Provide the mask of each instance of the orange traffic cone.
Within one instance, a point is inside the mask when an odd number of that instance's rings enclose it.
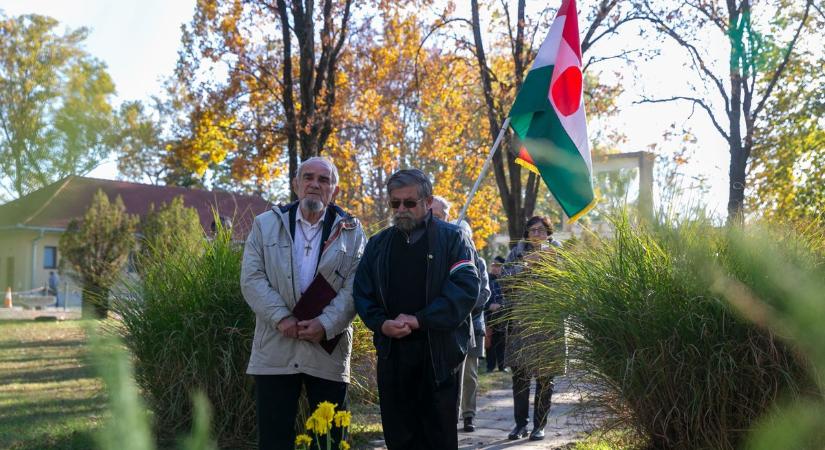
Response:
[[[13,307],[12,298],[12,292],[11,287],[8,287],[5,295],[4,306],[6,308],[11,308]]]

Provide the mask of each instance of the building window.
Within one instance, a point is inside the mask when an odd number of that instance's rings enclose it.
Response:
[[[44,269],[53,269],[57,268],[57,247],[51,246],[45,246],[44,249]]]

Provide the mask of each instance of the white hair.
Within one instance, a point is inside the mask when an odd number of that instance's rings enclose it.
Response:
[[[338,179],[338,172],[336,167],[331,160],[325,157],[317,156],[306,159],[300,163],[298,167],[296,176],[299,180],[301,178],[302,172],[305,165],[312,162],[319,162],[327,166],[331,173],[331,184],[336,187]]]
[[[449,212],[452,206],[451,202],[450,202],[445,198],[441,196],[435,195],[433,197],[433,201],[435,202],[439,202],[443,207],[445,211],[445,212]]]

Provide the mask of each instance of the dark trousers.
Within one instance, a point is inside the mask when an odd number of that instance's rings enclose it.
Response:
[[[377,378],[381,415],[385,442],[389,450],[455,450],[457,446],[457,431],[459,388],[459,372],[440,383],[436,388],[428,345],[425,339],[411,341],[393,341],[389,359],[379,359],[377,366]]]
[[[298,412],[298,403],[302,386],[305,386],[310,406],[310,415],[321,401],[327,401],[338,405],[335,411],[347,409],[347,383],[327,380],[304,374],[292,375],[255,375],[257,424],[259,449],[264,450],[294,449],[296,416]],[[332,448],[337,448],[341,430],[336,429],[331,432],[333,440]],[[326,440],[321,440],[322,448],[326,448]]]
[[[514,416],[516,425],[525,426],[528,424],[529,414],[529,408],[530,386],[531,377],[528,371],[523,367],[513,367],[512,378],[513,382]],[[545,427],[547,420],[547,415],[550,409],[553,390],[553,377],[536,377],[536,389],[534,401],[534,412],[533,421],[534,429],[540,429]]]
[[[504,370],[504,358],[506,333],[504,330],[500,331],[493,330],[491,337],[491,347],[487,353],[486,366],[488,372],[492,372],[497,367],[499,371]]]

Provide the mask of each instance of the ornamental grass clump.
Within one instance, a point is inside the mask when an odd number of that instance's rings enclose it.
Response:
[[[126,294],[113,301],[113,309],[121,319],[111,323],[113,333],[119,334],[134,357],[135,379],[153,414],[155,432],[161,441],[171,441],[192,427],[192,392],[202,391],[213,407],[212,431],[222,448],[243,448],[255,445],[256,427],[253,378],[245,374],[252,344],[255,317],[240,292],[240,276],[243,244],[232,241],[231,231],[219,226],[216,235],[196,248],[181,247],[176,251],[165,252],[162,259],[142,258],[141,278],[127,283]],[[350,397],[353,402],[373,401],[374,355],[366,328],[356,319],[354,337]],[[296,428],[304,425],[296,420]]]
[[[804,359],[772,330],[752,324],[713,287],[713,273],[721,273],[746,283],[759,275],[740,258],[730,258],[731,234],[707,223],[687,223],[674,227],[633,227],[625,220],[617,220],[615,235],[607,239],[596,238],[591,245],[573,245],[535,263],[522,276],[506,281],[512,306],[508,318],[521,321],[527,333],[547,333],[567,326],[569,375],[596,388],[598,402],[617,426],[635,431],[640,446],[649,448],[688,449],[705,448],[730,449],[739,447],[757,419],[770,409],[781,395],[796,397],[819,394]],[[553,370],[559,362],[553,345],[540,343],[534,363],[538,369]],[[776,245],[803,247],[799,237],[787,237]]]
[[[212,241],[203,240],[200,248],[165,253],[163,259],[142,259],[141,279],[128,283],[128,296],[113,301],[113,310],[121,317],[114,330],[120,334],[134,357],[136,381],[153,413],[154,429],[161,440],[172,440],[192,426],[192,391],[202,391],[214,408],[213,431],[221,447],[239,447],[255,441],[255,410],[252,379],[245,374],[254,328],[254,315],[244,301],[240,291],[241,248],[232,242],[230,230],[220,229]]]

